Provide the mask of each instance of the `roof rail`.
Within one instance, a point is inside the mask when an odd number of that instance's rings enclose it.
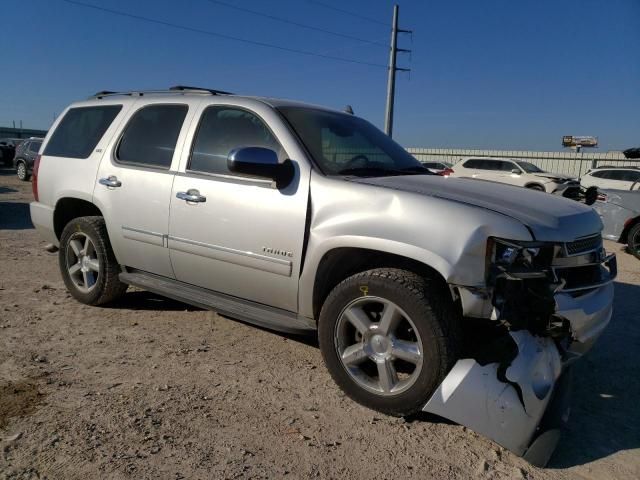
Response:
[[[219,90],[197,87],[185,86],[179,85],[177,86],[173,86],[166,90],[129,91],[128,92],[100,91],[88,98],[91,99],[101,99],[110,96],[142,96],[146,94],[167,94],[190,93],[198,93],[212,95],[232,95],[232,93]]]
[[[206,88],[196,87],[190,86],[176,85],[178,86],[173,86],[168,90],[175,91],[197,91],[208,92],[213,95],[233,95],[232,93],[224,91]]]

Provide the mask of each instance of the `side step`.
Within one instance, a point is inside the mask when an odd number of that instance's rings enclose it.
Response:
[[[264,305],[202,288],[171,279],[144,272],[124,272],[119,274],[120,281],[194,306],[214,310],[218,313],[269,329],[288,333],[301,334],[308,334],[316,330],[314,323],[310,320],[288,311]]]

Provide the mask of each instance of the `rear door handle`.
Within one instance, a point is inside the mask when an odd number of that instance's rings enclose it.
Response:
[[[102,178],[98,180],[100,184],[105,186],[114,188],[122,186],[122,182],[117,179],[117,177],[112,175],[107,178]]]
[[[177,192],[176,197],[179,199],[187,201],[187,202],[200,203],[206,202],[206,197],[200,194],[200,192],[196,189],[190,189],[186,192]]]

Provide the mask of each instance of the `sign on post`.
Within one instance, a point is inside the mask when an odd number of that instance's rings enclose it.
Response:
[[[598,138],[593,136],[578,136],[566,135],[562,137],[562,143],[563,147],[597,147],[598,143]]]

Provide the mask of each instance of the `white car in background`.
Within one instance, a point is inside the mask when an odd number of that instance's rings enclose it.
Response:
[[[483,157],[481,158],[465,158],[453,166],[453,172],[448,176],[478,179],[504,183],[550,193],[555,192],[558,188],[570,185],[580,185],[577,180],[567,175],[546,172],[530,162],[500,158]]]
[[[585,187],[595,186],[599,189],[632,190],[640,190],[640,168],[636,167],[612,167],[602,166],[588,171],[580,180],[582,186]]]

